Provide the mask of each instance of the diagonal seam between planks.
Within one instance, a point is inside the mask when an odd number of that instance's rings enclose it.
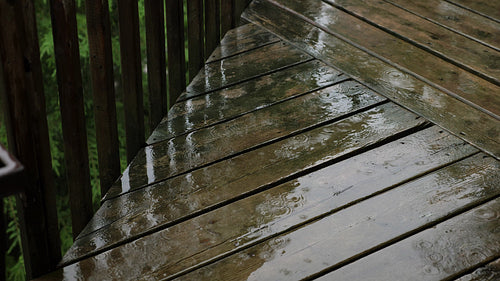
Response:
[[[365,152],[382,146],[389,143],[423,130],[424,130],[433,126],[430,122],[425,122],[421,124],[396,133],[381,139],[374,143],[363,146],[357,149],[315,166],[307,168],[292,175],[283,178],[270,184],[267,184],[259,188],[232,198],[226,201],[215,204],[214,205],[193,213],[181,218],[148,230],[136,236],[128,237],[114,244],[112,244],[96,251],[79,257],[68,262],[60,263],[57,267],[62,267],[73,264],[85,259],[99,254],[157,232],[212,211],[214,210],[241,200],[249,196],[263,192],[279,185],[329,166]],[[90,232],[87,236],[102,229],[97,229],[97,230]],[[129,192],[140,192],[142,188]],[[382,102],[377,105],[384,104],[388,102]],[[331,124],[335,122],[327,122]],[[374,109],[376,106],[372,106]]]
[[[455,1],[443,0],[451,4],[469,11],[484,17],[494,21],[500,23],[500,19],[495,18],[491,16],[485,14],[481,12],[466,6],[459,3],[456,3]]]
[[[295,11],[272,0],[264,0],[287,12],[292,14],[327,33],[332,35],[356,48],[357,48],[370,55],[404,72],[427,84],[466,104],[500,121],[500,116],[490,111],[485,109],[466,99],[441,86],[414,72],[407,69],[364,47],[318,23],[300,14]],[[338,9],[347,13],[377,28],[379,28],[413,45],[413,43],[394,33],[371,23],[365,19],[335,4],[329,0],[322,0],[322,1],[331,5]],[[320,58],[316,58],[319,60],[330,66],[342,71],[343,70]],[[411,109],[399,103],[396,99],[392,101],[397,103],[415,113],[419,114]],[[373,90],[369,85],[355,79],[356,81]],[[455,65],[454,63],[438,56],[444,60]],[[418,47],[420,46],[414,45]]]
[[[392,5],[408,12],[421,18],[431,22],[444,28],[467,38],[485,46],[493,49],[500,52],[500,48],[492,45],[477,38],[467,34],[457,29],[451,27],[447,25],[441,23],[435,20],[428,17],[422,15],[409,9],[402,6],[390,0],[383,0],[386,2]]]
[[[204,126],[188,130],[180,134],[173,136],[154,142],[148,142],[148,146],[151,145],[160,143],[165,142],[177,137],[186,135],[193,132],[212,127],[216,125],[222,124],[238,118],[255,112],[272,106],[278,105],[284,102],[292,100],[312,93],[318,91],[343,83],[347,81],[355,81],[345,75],[346,74],[341,73],[342,78],[340,79],[324,85],[317,88],[312,89],[300,94],[282,99],[275,102],[260,106],[251,110],[240,113],[235,115]]]
[[[264,243],[284,234],[289,233],[318,221],[324,218],[332,215],[342,210],[350,207],[364,201],[390,191],[400,186],[435,172],[459,162],[472,157],[480,153],[479,151],[470,155],[468,155],[439,166],[433,169],[420,174],[416,175],[396,184],[390,186],[384,189],[353,201],[340,207],[331,210],[320,215],[293,226],[289,228],[271,235],[262,240],[255,241],[244,246],[231,251],[226,252],[193,266],[179,272],[170,276],[163,280],[172,280],[179,277],[214,263],[232,255],[233,255],[248,249],[258,244]],[[305,280],[313,279],[320,276],[315,276]],[[433,226],[430,226],[420,231],[422,231]],[[346,263],[354,262],[355,260]],[[352,258],[358,257],[356,256]]]
[[[428,47],[423,44],[409,38],[369,20],[369,19],[359,15],[347,9],[331,0],[320,0],[361,20],[392,35],[413,45],[440,58],[461,68],[492,83],[500,86],[500,81],[498,77],[491,76],[480,72],[465,64],[455,60],[446,56],[440,52]],[[356,44],[352,46],[360,48]],[[347,41],[350,44],[354,44],[353,42]],[[268,1],[273,2],[272,0]]]

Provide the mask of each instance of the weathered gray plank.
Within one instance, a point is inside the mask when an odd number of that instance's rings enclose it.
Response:
[[[491,281],[500,280],[500,259],[498,259],[482,267],[477,269],[473,272],[457,279],[456,281]]]
[[[373,92],[354,82],[346,82],[323,89],[255,112],[211,127],[204,128],[186,135],[148,146],[141,150],[134,160],[124,172],[120,180],[110,189],[105,198],[105,200],[115,196],[200,167],[221,159],[232,156],[286,137],[332,121],[345,115],[372,106],[385,100]]]
[[[264,75],[289,66],[310,60],[310,56],[296,49],[285,43],[277,42],[254,50],[206,65],[193,80],[184,93],[178,99],[182,100],[213,91],[239,83],[261,75]]]
[[[500,193],[500,162],[481,154],[457,163],[348,208],[287,234],[276,237],[183,276],[178,280],[300,280],[312,276],[323,270],[342,265],[381,247],[412,234],[420,229],[431,226],[440,220],[463,211],[495,197]],[[474,246],[484,247],[493,242],[491,251],[485,249],[485,253],[500,252],[500,240],[493,238],[498,238],[498,222],[491,219],[498,219],[498,212],[494,209],[485,212],[481,223],[470,216],[461,216],[459,220],[464,225],[458,226],[455,219],[443,225],[454,225],[453,233],[444,236],[444,241],[448,241],[457,247],[439,243],[439,250],[434,253],[449,257],[460,247],[462,255],[474,260],[482,257],[482,251],[474,250]],[[405,259],[405,253],[414,249],[415,241],[423,241],[417,237],[402,250],[376,253],[371,264],[365,262],[355,266],[348,266],[344,272],[347,276],[327,276],[326,280],[423,280],[419,278],[408,278],[415,270],[422,272],[428,261],[421,259],[421,263],[413,264],[418,254]],[[456,238],[465,238],[454,230],[464,230],[470,235],[476,234],[485,239],[464,245]],[[262,206],[262,212],[269,211],[272,217],[272,201]],[[429,249],[420,255],[432,256],[433,251]],[[489,208],[500,207],[500,200]],[[457,259],[467,262],[465,257]],[[481,212],[477,211],[476,216],[480,216]],[[287,204],[291,199],[284,199]]]
[[[322,0],[341,9],[344,9],[369,22],[374,25],[400,37],[423,49],[447,60],[500,86],[500,52],[487,47],[467,38],[448,30],[392,5],[388,3],[379,1],[377,2],[362,0],[354,0],[350,1],[344,0]]]
[[[232,56],[267,45],[278,42],[279,38],[258,26],[251,24],[248,24],[229,30],[221,41],[219,46],[214,51],[206,61],[208,63],[212,62]]]
[[[497,1],[488,1],[466,0],[446,0],[446,1],[454,4],[471,10],[477,13],[490,18],[500,23],[500,3]]]
[[[180,240],[167,251],[172,258],[166,263],[161,265],[161,274],[171,275],[222,254],[232,252],[303,224],[324,214],[332,212],[361,199],[385,190],[413,178],[475,153],[475,149],[436,127],[433,127],[406,137],[320,170],[278,186],[259,194],[225,206],[214,211],[170,227],[168,233],[169,240]],[[134,229],[129,235],[152,229],[162,223],[170,223],[181,216],[188,216],[197,211],[188,206],[189,202],[200,202],[207,197],[211,202],[203,201],[202,205],[209,206],[219,204],[215,199],[232,200],[231,196],[237,197],[256,189],[262,189],[262,185],[255,185],[255,181],[247,177],[245,186],[237,183],[242,181],[217,184],[218,187],[203,183],[206,187],[192,194],[185,194],[184,185],[170,185],[169,194],[180,194],[178,198],[163,199],[155,194],[165,194],[165,187],[160,190],[151,188],[144,192],[125,195],[126,199],[105,202],[104,209],[111,211],[96,214],[103,220],[108,220],[112,225],[76,241],[75,246],[70,252],[81,247],[82,252],[88,250],[97,240],[110,241],[120,236],[125,224]],[[261,210],[270,202],[281,202],[285,193],[291,204],[274,204],[272,215]],[[117,216],[116,212],[124,212],[120,209],[124,201],[127,205],[128,211],[122,219]],[[198,229],[200,225],[210,225],[209,229]],[[280,178],[276,177],[264,184],[268,185]],[[210,241],[197,243],[206,237],[210,237]],[[101,216],[115,212],[115,216],[103,217]],[[185,247],[185,240],[190,240],[190,247]],[[215,189],[218,196],[209,196]],[[296,166],[298,173],[304,166]],[[155,222],[150,221],[147,216],[155,218]],[[221,234],[216,236],[209,234],[214,232]],[[156,200],[150,200],[153,193]],[[218,222],[223,216],[228,218]],[[153,201],[153,205],[144,204]],[[265,226],[259,224],[266,221]]]
[[[242,155],[218,167],[226,169],[206,169],[204,174],[200,169],[194,174],[185,176],[187,180],[183,187],[190,187],[184,192],[193,193],[198,189],[197,183],[201,181],[212,182],[218,185],[210,189],[205,189],[207,196],[224,196],[223,192],[215,192],[220,186],[218,180],[232,174],[235,182],[231,186],[235,188],[244,188],[250,180],[259,182],[263,184],[270,179],[287,179],[287,174],[294,173],[298,162],[306,170],[316,165],[327,164],[339,158],[364,148],[368,148],[395,135],[399,135],[422,124],[421,118],[415,120],[415,115],[389,103],[369,111],[355,115],[349,118],[282,141],[248,153],[254,153],[256,163],[263,162],[260,160],[268,159],[265,165],[253,165]],[[88,270],[93,268],[98,270],[94,274],[119,274],[123,272],[126,277],[133,278],[134,274],[141,274],[144,268],[138,264],[147,266],[155,264],[151,260],[121,252],[127,248],[132,250],[139,246],[138,253],[147,253],[152,258],[170,259],[159,250],[161,249],[168,250],[171,241],[160,238],[170,231],[166,229],[112,250],[82,261],[65,269],[66,273],[78,267],[89,274]],[[154,200],[168,201],[170,196],[175,195],[164,191],[159,193],[151,191],[146,192],[151,194],[151,200],[143,202],[150,205]],[[189,208],[202,206],[203,202],[211,202],[206,196],[202,201],[183,202]],[[255,176],[239,181],[233,168]],[[146,245],[143,239],[153,239],[154,243],[149,245],[150,248],[155,244],[156,252],[141,248]],[[113,272],[108,266],[115,265],[120,262],[120,272]],[[134,228],[125,227],[121,229],[125,235],[129,235]],[[130,264],[137,271],[133,274],[129,272],[126,264]],[[139,262],[128,260],[134,256],[137,257]],[[164,248],[159,245],[163,242],[168,243]],[[126,212],[127,206],[125,205],[120,209]],[[105,240],[101,240],[94,246],[98,246]],[[126,262],[119,258],[127,256]],[[217,174],[217,170],[223,172],[223,174]],[[158,260],[158,264],[163,264],[162,260]],[[149,216],[153,221],[155,216]],[[185,196],[180,194],[179,198]],[[200,178],[205,175],[205,179]]]
[[[312,25],[307,19],[289,10],[285,11],[265,1],[255,0],[246,11],[244,17],[261,25],[280,35],[302,49],[331,65],[336,66],[347,74],[368,85],[377,91],[399,103],[413,110],[494,156],[500,159],[500,122],[491,116],[455,99],[450,97],[445,93],[392,66],[386,62]]]
[[[462,272],[472,268],[477,264],[500,255],[499,213],[500,207],[500,199],[496,199],[480,207],[458,216],[376,253],[329,274],[317,280],[423,280],[451,280]],[[478,280],[487,280],[485,277]]]
[[[148,141],[148,145],[161,141],[227,120],[229,120],[242,115],[300,95],[348,79],[338,71],[318,61],[311,61],[277,72],[267,75],[218,91],[177,103],[171,108],[168,115],[153,132]]]
[[[300,13],[332,33],[338,34],[358,45],[382,57],[397,67],[406,69],[408,73],[417,77],[422,77],[432,84],[442,88],[450,95],[466,101],[478,108],[484,108],[500,121],[500,87],[433,55],[409,43],[372,26],[355,17],[318,0],[292,0],[288,1],[282,0],[277,0],[274,2]]]
[[[465,9],[456,6],[442,0],[416,1],[410,2],[402,0],[387,0],[388,2],[393,3],[399,6],[434,22],[475,39],[484,44],[496,48],[500,48],[500,24],[491,20],[485,18]]]

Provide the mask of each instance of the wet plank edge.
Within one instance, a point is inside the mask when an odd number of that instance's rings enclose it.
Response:
[[[269,102],[260,104],[251,108],[244,108],[248,105],[243,102],[241,111],[239,113],[228,116],[213,122],[208,122],[198,126],[193,124],[193,128],[185,130],[184,132],[175,134],[155,135],[155,131],[165,127],[176,118],[180,116],[176,116],[172,118],[168,115],[157,127],[148,139],[147,145],[151,145],[170,140],[171,139],[177,137],[206,128],[230,121],[235,119],[275,105],[318,91],[325,89],[332,86],[353,80],[337,70],[328,66],[334,71],[335,71],[339,74],[328,83],[324,83],[315,87],[311,87],[306,91],[292,95],[282,97]],[[222,94],[224,90],[231,90],[240,87],[244,87],[247,83],[255,81],[261,78],[287,71],[287,69],[280,71],[252,79],[224,89],[205,94],[207,96]],[[294,67],[298,67],[318,60],[314,60],[302,63],[288,69],[292,71]],[[174,105],[176,107],[181,107],[181,104],[187,102],[187,100],[183,102],[179,102]],[[217,108],[218,104],[212,104],[211,109]],[[248,92],[243,95],[245,96],[252,95],[252,92]],[[194,100],[202,97],[195,97],[188,99],[190,100]],[[255,88],[256,91],[261,91],[262,89]],[[256,95],[260,95],[262,93],[256,93]],[[198,110],[194,114],[200,113]],[[208,110],[208,108],[204,108],[203,110]]]
[[[367,89],[374,94],[372,100],[359,105],[349,112],[342,112],[340,108],[337,113],[330,113],[331,116],[325,116],[320,120],[312,119],[308,124],[304,122],[300,127],[296,127],[288,128],[287,132],[278,131],[261,140],[258,143],[254,140],[245,144],[236,144],[234,148],[224,147],[225,151],[219,151],[219,155],[215,154],[200,158],[196,163],[192,162],[189,163],[180,161],[176,161],[179,168],[173,172],[168,172],[169,169],[164,165],[160,167],[159,163],[164,155],[156,159],[150,164],[154,165],[155,173],[160,173],[155,178],[153,182],[143,176],[142,178],[136,176],[137,173],[145,172],[144,168],[148,164],[142,163],[146,148],[154,151],[153,146],[164,146],[169,147],[170,143],[160,143],[142,148],[134,159],[125,170],[122,175],[109,190],[101,202],[128,192],[135,189],[140,189],[176,176],[185,174],[190,172],[236,156],[280,141],[311,130],[345,119],[362,112],[365,112],[388,103],[387,99]],[[221,145],[228,145],[227,137],[223,143],[221,138],[217,139]],[[214,141],[206,144],[206,148],[210,147],[214,150]],[[235,139],[240,138],[241,134],[233,134]],[[173,157],[179,157],[178,149]],[[206,132],[196,131],[195,133],[201,134]],[[204,144],[197,149],[199,153]],[[277,128],[269,128],[275,132]],[[262,114],[267,113],[263,111],[258,112]],[[178,140],[182,142],[182,136]],[[172,155],[170,155],[170,161],[172,161]],[[238,120],[241,125],[243,121]],[[316,119],[321,119],[318,115]],[[297,102],[292,99],[291,102]],[[221,125],[227,125],[226,122]],[[181,149],[186,146],[180,146]],[[318,94],[316,92],[310,94]]]
[[[392,60],[386,55],[381,55],[376,52],[378,47],[365,46],[364,44],[357,43],[350,39],[345,35],[340,34],[340,32],[333,30],[329,27],[313,21],[313,19],[309,18],[309,22],[314,22],[314,26],[328,33],[377,58],[401,71],[410,75],[438,89],[452,97],[493,117],[498,120],[500,120],[498,109],[494,107],[490,110],[486,108],[489,106],[480,100],[474,100],[473,94],[468,91],[458,89],[457,91],[462,93],[455,93],[453,89],[449,89],[435,81],[430,81],[434,78],[427,78],[422,75],[417,73],[419,70],[410,70],[411,66],[403,66],[405,62],[400,63]],[[440,64],[440,70],[446,70],[449,72],[457,72],[460,76],[460,71],[463,71],[465,75],[471,75],[463,79],[475,78],[488,84],[493,87],[484,87],[485,91],[482,97],[483,99],[491,101],[488,97],[496,97],[496,91],[500,90],[499,86],[481,78],[445,60],[441,60],[445,64],[450,64],[448,67]],[[361,21],[369,27],[375,29],[373,30],[384,32],[370,24],[334,6],[329,5],[332,9],[338,10],[354,19],[353,24],[359,24],[354,21]],[[434,57],[433,55],[406,41],[396,37],[396,40],[400,40],[408,45],[409,48],[419,50],[429,57]],[[295,11],[295,13],[303,13],[300,9],[290,7],[297,4],[292,1],[285,9]],[[275,0],[270,0],[269,2],[277,6],[285,7],[285,5]],[[394,37],[387,32],[388,38]],[[480,85],[477,81],[473,81],[479,86]],[[443,82],[448,81],[446,78]],[[325,3],[324,6],[329,4]]]
[[[441,231],[441,228],[446,227],[447,224],[451,224],[463,220],[467,223],[467,217],[472,216],[475,212],[493,205],[499,205],[498,199],[499,201],[500,196],[496,195],[488,200],[468,206],[459,212],[452,213],[443,220],[437,221],[420,230],[420,231],[396,240],[390,245],[386,245],[378,250],[378,252],[372,252],[369,254],[378,255],[382,255],[386,252],[396,247],[404,247],[404,244],[415,239],[419,239],[420,237],[430,233],[435,233]],[[486,258],[485,260],[478,261],[471,265],[456,265],[463,268],[457,272],[447,274],[450,274],[442,280],[453,280],[474,268],[481,266],[492,261],[498,257],[498,254]],[[307,279],[310,280],[323,277],[317,280],[330,280],[338,272],[332,271],[341,267],[339,266],[334,268],[327,272],[321,272]],[[340,270],[350,270],[352,266],[356,266],[356,261],[363,262],[366,260],[375,257],[368,255],[361,255],[358,259],[342,265],[341,266],[348,266]],[[445,231],[439,236],[453,235]],[[436,280],[436,278],[431,278],[431,280]],[[467,246],[467,243],[462,244]],[[462,223],[456,223],[459,225]],[[470,250],[473,250],[469,247]]]
[[[457,128],[457,124],[453,122],[452,114],[448,112],[442,112],[449,117],[435,115],[428,109],[422,105],[413,106],[408,104],[409,101],[401,101],[398,97],[399,93],[389,92],[380,90],[380,85],[372,85],[372,81],[366,78],[358,77],[344,70],[335,64],[335,61],[327,57],[318,50],[304,50],[307,48],[314,48],[302,41],[292,38],[287,38],[282,34],[278,34],[277,26],[267,22],[262,13],[256,14],[253,7],[260,5],[262,1],[255,0],[242,16],[247,20],[258,24],[276,34],[281,38],[302,49],[318,59],[331,66],[342,71],[364,85],[384,95],[396,103],[428,119],[453,134],[467,141],[472,145],[500,161],[500,140],[496,140],[495,137],[499,137],[499,131],[498,126],[491,125],[498,123],[497,119],[486,113],[478,110],[475,114],[468,114],[472,120],[466,120],[473,124],[479,122],[477,128]],[[343,38],[315,26],[315,23],[311,21],[299,14],[284,7],[278,7],[285,11],[328,34],[329,34],[337,40],[342,41],[361,51],[366,53],[366,51],[344,39],[336,39]],[[461,108],[460,112],[468,112],[468,105],[456,99],[452,98],[455,102],[454,108]],[[488,128],[478,135],[478,129],[484,129],[484,124],[492,123]],[[448,94],[437,89],[433,94],[450,96]],[[382,59],[368,53],[376,59],[380,60],[384,63],[390,64]],[[479,139],[479,137],[486,137],[486,140]]]
[[[396,243],[421,232],[434,227],[439,224],[469,211],[480,206],[497,199],[500,197],[500,190],[495,191],[492,187],[490,193],[482,195],[478,198],[470,199],[470,202],[464,202],[460,205],[454,206],[452,210],[441,210],[437,217],[430,221],[416,222],[416,226],[410,226],[408,230],[402,230],[403,232],[396,234],[391,238],[380,243],[378,241],[376,245],[367,245],[362,251],[361,249],[355,254],[351,255],[347,258],[342,258],[334,262],[333,265],[313,274],[305,276],[288,276],[285,280],[293,280],[299,278],[302,280],[312,280],[341,267],[352,263],[364,257],[388,247]],[[374,200],[377,202],[391,193],[399,193],[406,189],[414,189],[419,188],[418,181],[425,181],[427,177],[422,177],[397,188],[368,199],[348,208],[343,209],[339,212],[326,217],[320,220],[315,221],[296,231],[310,231],[310,227],[331,220],[335,221],[337,216],[342,215],[340,212],[353,212],[353,210],[358,209],[361,204],[367,204]],[[490,163],[485,166],[490,166],[489,170],[495,170],[495,159],[490,157],[484,156],[484,154],[477,154],[460,162],[458,162],[435,172],[437,173],[452,169],[456,166],[467,165],[462,162],[481,162],[484,157],[489,158]],[[195,276],[196,271],[203,270],[213,271],[214,268],[202,269],[209,264],[205,265],[187,273]],[[290,231],[280,236],[296,235],[295,231]],[[467,186],[468,179],[463,177],[461,184]],[[225,262],[219,259],[211,263],[214,267],[218,266],[214,262]],[[230,259],[237,258],[234,254],[224,258]],[[197,280],[197,277],[193,277],[189,276],[186,280]],[[489,184],[493,185],[494,178],[489,178]],[[452,190],[453,186],[449,186],[446,190]],[[463,200],[465,198],[453,199],[457,201]],[[253,246],[260,247],[263,242]],[[272,280],[276,280],[278,276],[274,275]],[[252,251],[248,247],[247,251]],[[426,201],[423,197],[420,199]],[[404,208],[402,205],[398,208]],[[284,279],[282,275],[280,280]],[[265,241],[270,241],[271,238]],[[298,269],[303,271],[303,268]],[[480,179],[476,179],[478,182]]]
[[[276,72],[301,63],[315,59],[302,51],[280,40],[280,41],[225,59],[210,64],[206,64],[198,73],[182,94],[177,98],[176,102],[181,101],[235,85],[264,75]],[[237,70],[242,71],[243,63],[254,62],[250,65],[255,65],[255,55],[264,56],[269,62],[273,61],[273,65],[269,66],[265,69],[264,65],[254,73],[246,73],[228,81],[219,82],[220,85],[213,85],[213,81],[206,81],[206,79],[211,79],[219,72],[213,72],[218,70],[215,64],[233,64],[231,68],[225,68],[224,71],[232,71]],[[202,83],[205,85],[210,84],[208,89],[198,89]],[[288,52],[283,51],[288,48]],[[274,51],[279,54],[273,54]],[[288,57],[283,56],[285,53]],[[207,74],[207,71],[212,72]]]
[[[273,34],[265,30],[257,30],[259,27],[251,23],[230,30],[226,34],[218,46],[210,56],[205,63],[208,64],[238,55],[248,51],[251,51],[280,41],[280,39]],[[244,44],[246,46],[239,46],[235,40],[249,40],[252,42]],[[230,50],[226,49],[228,48],[233,48]],[[239,33],[236,36],[235,33]],[[265,38],[260,38],[261,36]]]
[[[448,55],[445,51],[438,48],[434,48],[426,46],[425,44],[416,39],[411,38],[390,29],[378,23],[363,15],[359,14],[344,7],[333,0],[320,0],[356,17],[361,20],[384,31],[405,41],[430,53],[440,58],[461,68],[470,72],[475,75],[480,77],[490,82],[500,86],[500,78],[491,71],[489,71],[488,67],[481,67],[477,68],[475,64],[464,62],[458,59]],[[482,46],[481,44],[477,43],[478,46]],[[467,37],[462,39],[467,40]]]
[[[493,49],[497,51],[500,51],[500,47],[493,45],[489,42],[486,42],[483,40],[470,34],[458,29],[458,28],[442,23],[435,19],[417,12],[413,11],[408,7],[406,5],[404,6],[398,3],[400,1],[388,0],[384,0],[384,1],[404,10],[421,18],[429,21],[433,23],[449,30],[463,36],[468,38],[469,39],[477,42],[485,46]]]
[[[469,271],[464,273],[465,274],[454,281],[495,281],[500,279],[500,255],[496,256],[498,257],[493,258],[493,261],[486,260],[482,263],[480,263]]]
[[[451,0],[443,0],[445,1],[456,6],[472,12],[489,19],[497,22],[500,23],[500,18],[496,18],[496,17],[486,13],[483,12],[485,11],[479,11],[479,10],[472,7],[470,7],[464,3],[461,3],[461,1]]]
[[[201,215],[243,199],[247,197],[270,189],[274,187],[316,171],[355,156],[387,144],[413,134],[429,128],[429,124],[421,121],[413,124],[408,124],[399,128],[394,132],[380,137],[367,143],[359,143],[356,147],[349,150],[336,153],[333,158],[319,161],[312,165],[290,174],[282,177],[274,181],[233,197],[227,200],[210,205],[201,210],[187,214],[183,217],[175,219],[167,223],[150,229],[134,237],[126,237],[118,242],[107,246],[100,249],[88,252],[78,257],[69,257],[67,252],[59,266],[65,266],[82,260],[134,241],[141,238]],[[94,233],[100,229],[81,236],[78,240]],[[101,231],[106,230],[101,228]]]

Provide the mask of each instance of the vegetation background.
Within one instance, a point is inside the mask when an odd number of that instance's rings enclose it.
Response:
[[[62,251],[63,255],[73,243],[71,229],[71,219],[68,200],[68,191],[65,182],[65,173],[63,143],[58,91],[56,77],[56,71],[50,13],[49,0],[34,1],[36,11],[41,61],[44,78],[44,89],[45,93],[52,159],[52,167],[57,188],[57,205]],[[81,60],[88,142],[90,169],[94,208],[98,208],[101,196],[100,191],[97,150],[93,112],[92,93],[90,87],[89,58],[89,48],[88,44],[84,0],[76,0],[79,44]],[[7,263],[7,280],[20,281],[25,279],[24,264],[22,254],[19,224],[16,214],[15,197],[4,198],[4,208],[3,213],[7,222],[8,250],[5,254]],[[126,165],[124,117],[122,97],[119,36],[119,28],[117,22],[117,0],[110,0],[109,5],[111,25],[117,113],[121,163],[122,171]],[[148,124],[148,91],[146,75],[147,64],[146,55],[144,0],[138,0],[141,41],[141,55],[143,67],[143,81],[145,117],[145,124]],[[0,143],[7,145],[7,139],[5,127],[3,121],[4,116],[0,113]],[[184,8],[184,22],[187,26],[186,8]]]

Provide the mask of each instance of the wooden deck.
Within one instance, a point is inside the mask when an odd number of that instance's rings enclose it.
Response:
[[[148,140],[148,144],[134,159],[121,178],[106,194],[102,206],[63,258],[60,269],[38,280],[312,280],[500,280],[500,2],[463,0],[438,1],[284,0],[254,0],[243,16],[251,23],[230,31],[179,100]]]

